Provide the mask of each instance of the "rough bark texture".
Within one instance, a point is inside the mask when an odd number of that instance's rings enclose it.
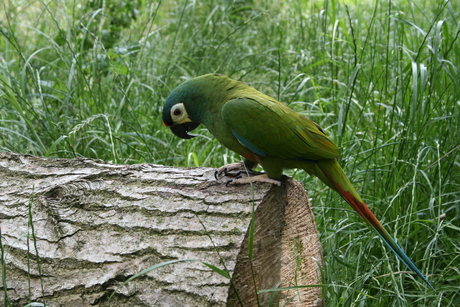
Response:
[[[257,209],[254,216],[254,223],[252,257],[252,264],[249,258],[249,232],[247,232],[239,254],[233,276],[234,282],[238,290],[236,295],[234,288],[230,288],[227,306],[273,306],[269,302],[275,302],[274,306],[323,306],[324,301],[321,295],[321,288],[302,288],[295,290],[263,293],[255,296],[256,290],[317,284],[321,284],[321,274],[320,269],[323,265],[322,251],[311,207],[305,205],[308,197],[303,187],[299,182],[289,179],[284,186],[272,186]],[[238,296],[245,298],[242,305],[238,300]],[[253,269],[254,273],[250,274]]]
[[[296,285],[321,284],[319,268],[322,263],[321,249],[313,217],[306,194],[301,185],[291,179],[279,188],[262,185],[226,186],[226,180],[215,181],[214,169],[204,168],[183,169],[150,164],[132,165],[114,165],[90,159],[50,159],[0,152],[0,216],[2,271],[6,277],[8,299],[13,306],[22,306],[30,302],[46,302],[47,306],[218,306],[235,305],[254,306],[256,302],[254,284],[258,290],[276,287],[281,282],[281,287]],[[301,290],[277,292],[275,298],[282,303],[289,302],[293,306],[316,306],[322,303],[320,288],[306,288]],[[247,255],[248,230],[253,205],[256,205],[252,274]],[[135,274],[154,265],[168,261],[191,259],[199,261],[177,262],[151,271],[127,283],[108,301],[109,297],[118,286]],[[205,266],[203,262],[228,270],[234,283]],[[265,307],[271,294],[259,294],[260,305]],[[4,282],[1,286],[0,306],[6,306]]]

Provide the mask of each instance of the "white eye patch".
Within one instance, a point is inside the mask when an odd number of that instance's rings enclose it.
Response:
[[[188,116],[188,114],[183,103],[177,103],[172,107],[170,112],[172,120],[173,120],[174,124],[180,124],[186,122],[191,122],[191,121]]]

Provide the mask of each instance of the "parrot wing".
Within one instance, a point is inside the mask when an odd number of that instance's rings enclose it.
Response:
[[[274,100],[267,99],[264,94],[262,97],[254,95],[252,96],[233,99],[225,103],[222,109],[222,117],[224,121],[230,128],[233,134],[241,144],[260,156],[270,156],[280,158],[314,162],[318,160],[338,158],[339,154],[337,147],[324,133],[318,125],[284,105]]]

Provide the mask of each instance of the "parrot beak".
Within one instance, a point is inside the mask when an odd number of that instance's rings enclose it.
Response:
[[[186,122],[181,124],[176,124],[169,126],[169,127],[174,134],[179,137],[185,139],[190,139],[196,136],[192,134],[188,134],[188,132],[193,130],[199,126],[199,123],[190,122]]]

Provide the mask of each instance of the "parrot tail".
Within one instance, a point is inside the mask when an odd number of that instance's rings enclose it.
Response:
[[[378,234],[386,244],[398,257],[405,265],[415,273],[431,288],[436,291],[432,285],[409,258],[406,254],[383,227],[379,221],[364,202],[362,200],[345,174],[336,159],[318,161],[316,165],[315,171],[311,172],[311,166],[306,170],[314,174],[331,188],[340,194],[365,221],[376,230]]]

